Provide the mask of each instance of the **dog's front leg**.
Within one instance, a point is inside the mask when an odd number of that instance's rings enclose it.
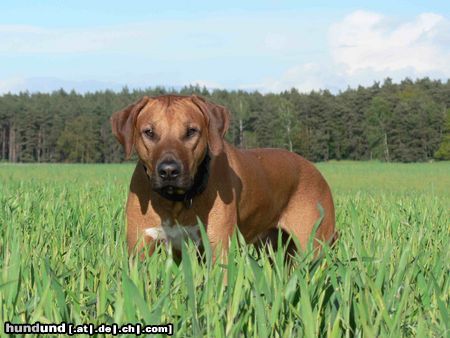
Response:
[[[207,233],[211,248],[212,252],[212,259],[214,264],[220,256],[220,263],[226,263],[227,260],[229,244],[232,233],[232,231],[223,231],[226,229],[219,229],[214,225],[209,225],[208,228]]]
[[[147,235],[144,231],[127,231],[128,252],[130,256],[138,256],[142,260],[147,256],[151,256],[155,249],[156,241],[152,238]]]
[[[212,252],[212,260],[213,264],[221,264],[226,268],[228,264],[228,252],[231,238],[235,229],[237,220],[236,213],[232,210],[224,214],[229,217],[223,217],[224,212],[210,213],[210,215],[207,227],[207,234],[210,244]],[[228,278],[227,269],[225,269],[223,283],[227,284]]]

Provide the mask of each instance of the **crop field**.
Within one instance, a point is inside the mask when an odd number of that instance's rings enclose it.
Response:
[[[204,261],[198,260],[194,246],[189,242],[183,249],[183,261],[177,266],[162,245],[157,253],[143,262],[128,257],[125,243],[124,206],[133,165],[0,164],[0,322],[2,333],[5,322],[18,323],[39,323],[110,324],[142,323],[146,325],[172,323],[175,337],[228,337],[241,336],[264,337],[396,337],[405,336],[428,337],[448,337],[450,333],[449,303],[450,299],[450,162],[414,164],[386,164],[375,162],[344,162],[318,163],[333,190],[340,239],[333,249],[325,248],[322,259],[314,260],[309,251],[298,254],[289,266],[283,263],[283,251],[258,253],[250,246],[239,245],[240,236],[233,237],[227,265],[211,264],[208,249]],[[228,284],[224,284],[224,270],[227,270]]]

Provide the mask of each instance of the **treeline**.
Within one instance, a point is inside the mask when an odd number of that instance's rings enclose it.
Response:
[[[369,87],[350,88],[335,95],[326,90],[303,94],[294,89],[277,94],[262,94],[257,92],[213,90],[192,86],[177,90],[158,88],[131,91],[126,88],[117,93],[109,90],[81,95],[73,91],[69,92],[62,90],[51,93],[34,93],[6,94],[0,97],[0,160],[14,162],[118,162],[123,160],[123,151],[112,135],[109,119],[112,113],[128,105],[144,95],[152,96],[170,93],[187,94],[195,93],[229,108],[233,117],[227,137],[230,142],[242,148],[259,147],[282,147],[298,153],[313,161],[325,161],[333,159],[400,161],[404,162],[450,159],[450,80],[444,83],[426,78],[414,81],[407,79],[398,84],[394,84],[388,77],[382,84],[376,83]]]

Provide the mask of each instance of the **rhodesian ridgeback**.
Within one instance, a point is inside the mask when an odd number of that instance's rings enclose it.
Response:
[[[226,108],[208,101],[198,96],[166,95],[152,98],[146,97],[114,114],[111,119],[113,133],[124,147],[127,159],[135,148],[139,160],[132,177],[126,209],[128,247],[130,251],[147,248],[152,255],[156,241],[170,242],[173,250],[179,255],[182,241],[187,237],[200,244],[199,219],[205,224],[207,236],[212,247],[226,253],[230,237],[237,227],[248,243],[260,242],[271,237],[279,229],[297,239],[301,249],[305,249],[311,236],[317,249],[322,243],[331,242],[335,236],[335,217],[332,197],[328,184],[313,164],[297,154],[282,149],[238,149],[226,142],[224,136],[229,126],[230,114]]]

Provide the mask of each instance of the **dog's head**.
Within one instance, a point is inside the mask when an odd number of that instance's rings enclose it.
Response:
[[[223,139],[229,125],[229,113],[226,108],[208,101],[198,96],[184,96],[166,95],[153,98],[145,97],[124,109],[113,114],[111,118],[112,130],[117,139],[124,147],[127,159],[129,158],[134,148],[147,169],[147,173],[151,180],[153,189],[175,191],[180,194],[190,189],[193,183],[196,172],[209,150],[212,156],[220,154],[224,146]]]

